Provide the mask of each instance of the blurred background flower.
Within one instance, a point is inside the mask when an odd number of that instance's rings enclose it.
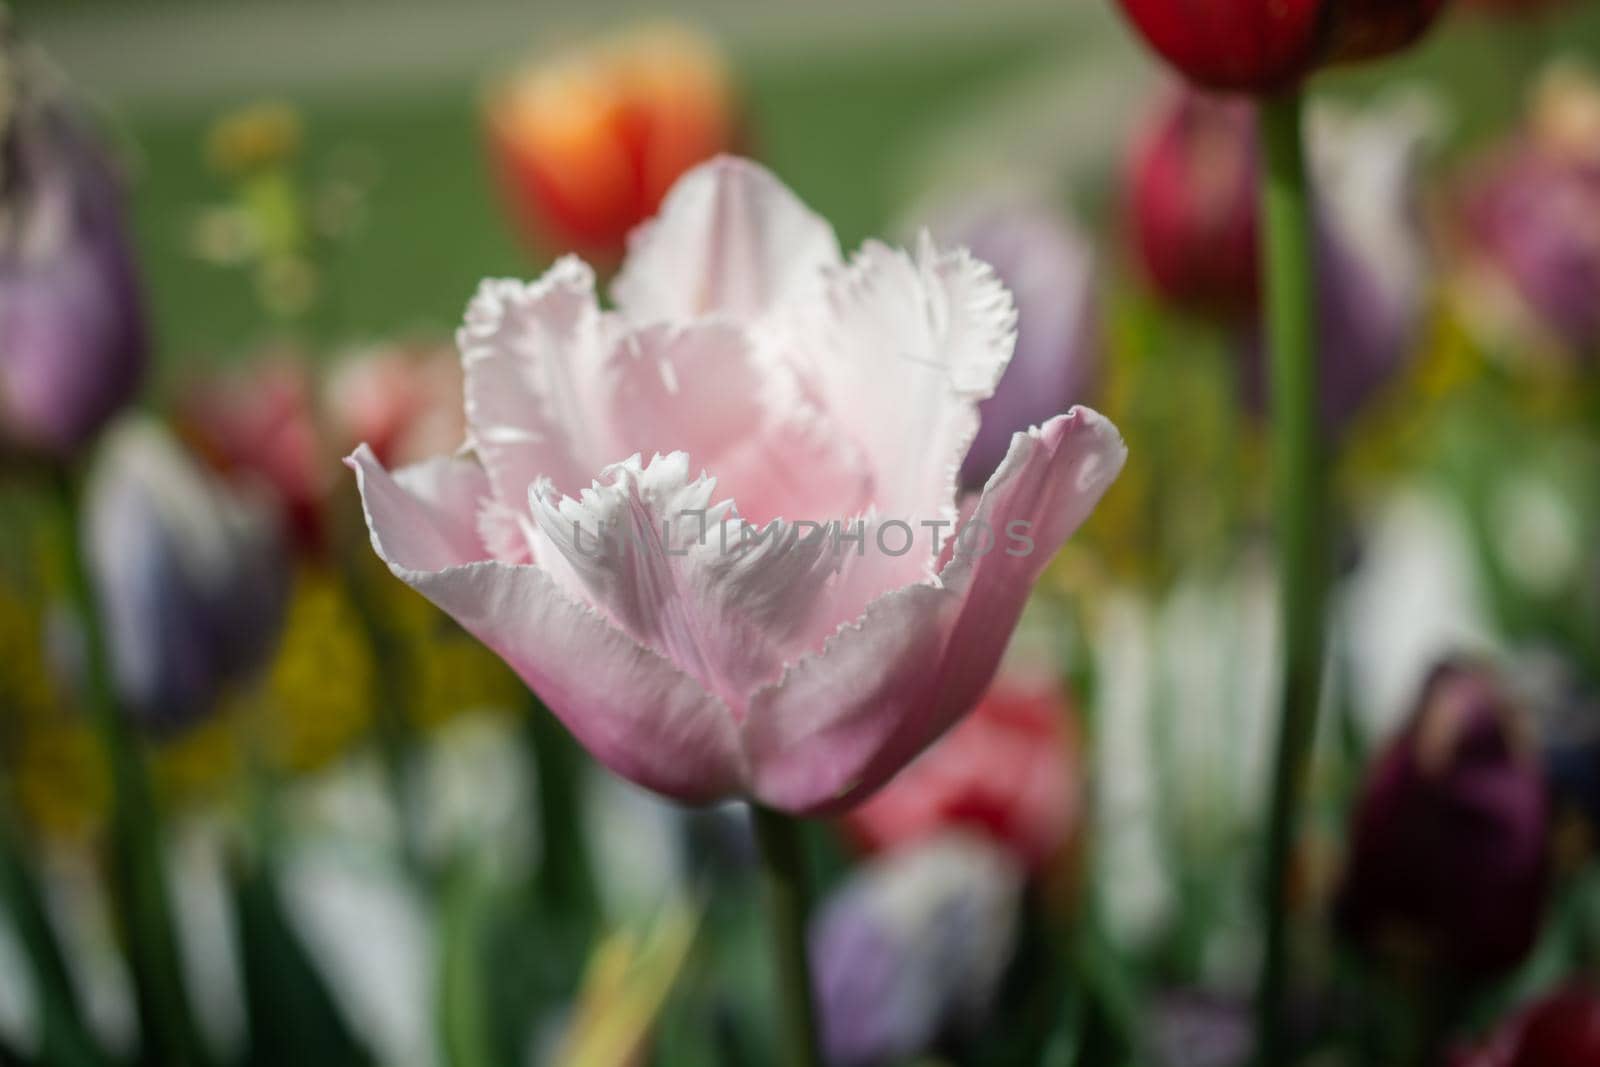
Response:
[[[1505,973],[1530,951],[1544,916],[1548,881],[1549,812],[1542,772],[1528,736],[1529,724],[1488,667],[1447,661],[1426,682],[1411,720],[1372,767],[1352,823],[1350,853],[1337,910],[1342,928],[1364,947],[1401,968],[1479,978]]]
[[[1001,675],[968,718],[885,787],[844,817],[847,829],[871,852],[892,851],[955,827],[990,838],[1013,854],[1017,861],[1035,873],[1047,870],[1081,828],[1084,802],[1076,715],[1054,679]]]
[[[1467,253],[1464,304],[1468,316],[1488,331],[1494,344],[1509,351],[1532,351],[1557,361],[1592,360],[1600,342],[1600,149],[1600,85],[1587,67],[1571,63],[1548,68],[1536,88],[1526,124],[1477,169],[1464,192],[1463,229]]]
[[[962,488],[978,491],[1001,463],[1015,433],[1042,423],[1080,403],[1091,406],[1098,383],[1101,341],[1095,254],[1087,239],[1065,215],[1042,204],[996,202],[991,205],[969,205],[960,219],[938,229],[939,236],[953,245],[963,246],[996,271],[1017,305],[1018,333],[1014,355],[992,396],[979,405],[981,425],[960,470]]]
[[[143,378],[148,344],[135,255],[124,214],[122,180],[106,149],[61,80],[30,49],[14,41],[7,25],[0,45],[5,91],[0,103],[0,151],[4,160],[0,213],[0,432],[15,446],[63,456],[84,445],[110,416],[132,399]]]
[[[1600,1054],[1600,997],[1586,985],[1574,985],[1556,991],[1528,1006],[1506,1021],[1475,1050],[1458,1053],[1450,1062],[1450,1067],[1570,1067],[1593,1062]]]
[[[874,861],[827,900],[813,922],[810,939],[823,1043],[830,1061],[841,1065],[882,1063],[930,1051],[939,1037],[980,1027],[998,991],[999,980],[1013,950],[1022,871],[985,840],[956,833],[928,839]]]
[[[587,45],[530,60],[525,67],[494,84],[484,105],[487,134],[502,193],[527,240],[541,252],[574,250],[609,264],[619,261],[628,231],[655,214],[668,189],[690,167],[734,148],[740,120],[731,71],[715,40],[686,25],[664,22],[629,29]]]
[[[126,708],[152,733],[172,733],[216,710],[225,686],[245,681],[268,661],[276,645],[288,592],[288,558],[270,500],[235,492],[206,475],[162,428],[148,421],[129,421],[108,434],[89,483],[85,536],[108,634],[116,681]]]

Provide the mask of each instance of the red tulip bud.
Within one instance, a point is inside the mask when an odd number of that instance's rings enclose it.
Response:
[[[287,523],[292,542],[303,554],[318,555],[326,548],[326,501],[337,469],[326,448],[318,423],[313,385],[304,367],[293,360],[269,358],[233,375],[217,377],[194,384],[180,399],[176,421],[188,443],[215,468],[234,480],[259,484],[273,494]]]
[[[1064,694],[1051,682],[1001,676],[970,715],[925,754],[845,818],[847,830],[870,851],[889,851],[958,826],[996,841],[1037,874],[1058,858],[1080,825],[1083,813],[1076,720]]]
[[[1328,63],[1374,58],[1408,46],[1426,30],[1445,0],[1121,0],[1123,9],[1150,46],[1190,80],[1215,89],[1268,93],[1288,88]]]
[[[1143,135],[1136,141],[1129,163],[1129,225],[1138,259],[1153,288],[1165,299],[1189,309],[1227,319],[1248,318],[1257,302],[1257,210],[1259,162],[1251,109],[1244,103],[1183,91],[1158,108]]]

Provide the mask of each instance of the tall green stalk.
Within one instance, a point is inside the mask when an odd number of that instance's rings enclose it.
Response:
[[[1285,1005],[1289,967],[1288,878],[1320,693],[1324,635],[1326,471],[1317,407],[1316,294],[1312,215],[1305,162],[1302,95],[1296,91],[1261,101],[1259,115],[1265,165],[1263,241],[1267,339],[1270,351],[1271,439],[1284,659],[1279,731],[1272,786],[1264,872],[1265,950],[1258,991],[1258,1063],[1280,1067],[1286,1062]]]
[[[581,794],[582,750],[556,718],[536,698],[532,698],[525,730],[525,742],[534,766],[538,794],[541,852],[539,891],[547,910],[581,926],[584,942],[599,919],[592,860],[583,830]]]
[[[59,943],[47,915],[37,881],[28,863],[24,839],[16,823],[8,797],[0,798],[0,900],[26,954],[39,1006],[39,1057],[43,1062],[68,1067],[97,1067],[107,1062],[89,1031]]]
[[[369,570],[363,542],[346,540],[340,543],[341,561],[351,599],[373,655],[376,709],[373,738],[384,780],[395,811],[400,859],[405,869],[419,884],[433,888],[433,878],[420,839],[419,753],[414,720],[414,684],[411,658],[382,607],[379,590]]]
[[[60,542],[65,560],[66,593],[81,622],[84,640],[86,699],[104,751],[111,780],[111,858],[112,893],[126,941],[146,1058],[165,1067],[196,1067],[206,1062],[199,1033],[195,1025],[168,896],[160,818],[141,747],[123,713],[113,687],[103,621],[83,551],[79,508],[81,485],[63,470],[56,483],[61,520]]]
[[[763,888],[770,917],[780,1017],[778,1033],[781,1043],[778,1061],[786,1067],[821,1067],[822,1062],[818,1040],[806,939],[809,899],[799,821],[791,817],[757,805],[752,805],[752,817],[760,852]]]

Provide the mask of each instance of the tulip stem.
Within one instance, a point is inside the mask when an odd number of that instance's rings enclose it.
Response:
[[[419,778],[417,743],[413,714],[414,682],[408,675],[414,671],[410,656],[381,605],[378,588],[367,569],[367,558],[353,552],[354,545],[341,545],[348,590],[374,658],[377,703],[373,737],[383,778],[395,813],[399,858],[405,872],[426,888],[436,888],[420,841]]]
[[[782,1043],[779,1060],[786,1067],[820,1067],[822,1061],[819,1049],[806,940],[809,898],[799,820],[759,805],[752,805],[752,817],[761,859],[762,882],[770,917],[781,1023],[778,1033]]]
[[[1323,653],[1324,552],[1326,473],[1317,409],[1316,295],[1312,215],[1305,162],[1302,94],[1296,90],[1260,102],[1259,120],[1265,160],[1264,237],[1266,336],[1270,353],[1271,438],[1283,656],[1280,718],[1266,841],[1263,902],[1265,943],[1258,995],[1258,1063],[1278,1067],[1286,1062],[1285,1010],[1289,950],[1288,885],[1303,782],[1314,733]]]
[[[50,923],[38,882],[28,862],[25,841],[8,798],[0,799],[0,900],[26,954],[39,1004],[40,1029],[39,1052],[41,1061],[71,1067],[94,1067],[107,1062],[87,1028],[61,946]]]
[[[112,893],[127,946],[146,1058],[167,1067],[195,1067],[206,1061],[190,1003],[168,895],[160,819],[144,757],[119,704],[113,684],[103,621],[84,554],[80,516],[81,485],[64,469],[56,480],[62,527],[59,541],[64,555],[66,594],[82,625],[86,697],[102,745],[110,777],[112,808],[110,813]]]

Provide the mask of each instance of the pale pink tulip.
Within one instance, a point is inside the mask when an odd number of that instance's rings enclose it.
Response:
[[[924,240],[912,254],[871,242],[845,264],[831,229],[758,165],[724,157],[690,171],[669,194],[659,217],[636,232],[613,290],[617,311],[599,309],[590,268],[568,257],[537,282],[485,281],[461,329],[470,456],[436,459],[390,474],[364,446],[352,455],[375,548],[391,569],[505,658],[602,764],[642,785],[692,803],[739,795],[797,814],[841,809],[880,785],[971,708],[988,684],[1036,576],[1117,475],[1126,452],[1115,426],[1081,407],[1017,436],[979,498],[958,510],[956,474],[978,426],[977,404],[991,393],[1013,350],[1012,300],[987,265]],[[949,533],[959,514],[973,536]]]

